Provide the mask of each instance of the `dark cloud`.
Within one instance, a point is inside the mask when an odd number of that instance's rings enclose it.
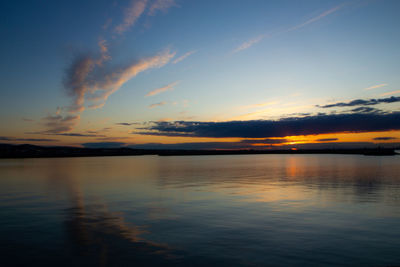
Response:
[[[355,106],[362,106],[375,105],[383,103],[389,103],[400,102],[400,97],[395,97],[393,96],[388,98],[374,99],[367,99],[369,100],[362,99],[358,99],[348,102],[340,102],[332,104],[324,105],[323,106],[317,105],[315,106],[322,108],[342,107]]]
[[[312,114],[310,113],[290,113],[292,114],[288,114],[288,116],[308,116]]]
[[[52,135],[64,136],[77,137],[104,137],[104,135],[90,134],[73,133],[55,133],[53,134],[49,134]]]
[[[105,137],[105,135],[90,134],[74,133],[57,133],[39,132],[26,132],[26,134],[39,134],[50,135],[63,136],[80,137]]]
[[[382,110],[370,107],[357,107],[359,108],[355,108],[351,110],[350,111],[350,112],[361,113],[379,113],[383,114],[388,112],[386,112],[382,111]]]
[[[130,145],[129,148],[142,149],[160,149],[183,150],[203,150],[226,149],[247,149],[251,148],[251,145],[238,142],[200,142],[196,143],[178,143],[172,144],[152,143],[142,144]]]
[[[180,121],[170,122],[154,122],[149,126],[145,128],[141,128],[142,132],[135,132],[139,134],[169,136],[202,137],[208,137],[221,138],[225,137],[256,138],[281,137],[303,135],[332,133],[345,132],[364,132],[375,131],[400,130],[400,112],[385,114],[366,113],[336,114],[321,114],[312,116],[284,118],[276,121],[272,120],[237,121],[217,122]]]
[[[196,143],[179,143],[171,144],[153,143],[141,144],[129,145],[126,147],[137,149],[152,149],[159,150],[157,149],[174,150],[236,150],[241,149],[264,150],[288,150],[292,148],[305,149],[354,149],[371,148],[384,147],[391,148],[400,147],[400,143],[394,143],[378,144],[371,142],[354,142],[314,143],[296,144],[292,145],[284,144],[277,146],[251,146],[251,144],[247,144],[242,142],[198,142]]]
[[[0,141],[19,141],[36,142],[47,142],[60,141],[56,139],[52,139],[36,138],[18,138],[10,137],[0,136]]]
[[[148,135],[157,136],[161,136],[178,137],[187,137],[188,135],[186,133],[170,132],[167,134],[164,132],[150,132],[138,131],[134,131],[129,134],[132,134]],[[151,128],[150,126],[149,128],[143,129],[142,127],[142,130],[147,130]]]
[[[100,138],[96,138],[96,140],[105,141],[111,141],[125,139],[131,139],[131,137],[98,137]]]
[[[83,143],[82,146],[86,148],[117,148],[124,147],[125,145],[125,143],[119,142],[91,142],[89,143]]]
[[[376,148],[380,147],[383,148],[394,148],[399,147],[400,143],[393,143],[379,144],[372,142],[328,142],[326,143],[310,143],[300,144],[288,146],[280,146],[276,148],[279,149],[288,149],[291,147],[295,147],[299,149],[355,149]]]
[[[383,141],[388,140],[394,140],[399,138],[396,137],[377,137],[372,140],[375,140]]]
[[[249,148],[255,149],[259,149],[260,147],[253,146],[253,144],[262,144],[266,147],[270,148],[272,145],[285,143],[289,140],[283,138],[277,139],[271,139],[265,138],[267,139],[256,140],[248,139],[242,140],[238,142],[204,142],[182,143],[168,144],[154,143],[140,144],[132,145],[128,146],[132,148],[143,149],[175,149],[198,150],[202,150],[225,149],[251,149]]]
[[[284,138],[280,138],[276,139],[264,138],[266,139],[255,139],[257,140],[251,139],[245,139],[240,141],[241,143],[250,144],[280,144],[288,142],[288,140]]]
[[[48,129],[48,130],[44,132],[48,133],[59,133],[66,132],[72,130],[74,126],[78,123],[80,119],[80,115],[70,115],[66,116],[57,115],[53,116],[48,116],[44,118],[43,119],[45,125]]]
[[[86,131],[87,133],[92,134],[97,134],[99,133],[108,131],[112,129],[111,127],[105,127],[105,128],[98,130],[90,130]]]
[[[120,122],[122,123],[115,123],[116,125],[127,126],[135,125],[139,125],[141,123],[136,122],[130,123],[124,122]]]
[[[337,138],[324,138],[322,139],[318,139],[315,141],[324,142],[336,141],[339,139]]]

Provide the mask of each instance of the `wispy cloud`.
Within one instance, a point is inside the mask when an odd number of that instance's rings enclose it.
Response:
[[[38,134],[54,136],[60,136],[79,137],[105,137],[105,135],[100,135],[96,133],[98,132],[93,131],[89,131],[86,133],[67,132],[59,132],[45,131],[42,131],[38,132],[25,132],[25,134]]]
[[[145,71],[152,68],[160,68],[166,64],[174,57],[175,53],[172,53],[168,50],[167,50],[152,57],[142,59],[127,66],[128,67],[115,69],[109,73],[105,74],[101,80],[94,81],[88,92],[92,95],[88,98],[92,101],[106,101],[111,94],[118,90],[121,86],[141,72]]]
[[[156,103],[155,103],[148,106],[150,108],[154,108],[160,106],[166,105],[168,103],[164,101]]]
[[[111,59],[110,54],[109,56],[108,50],[107,41],[103,39],[100,39],[98,43],[99,49],[100,47],[100,52],[101,56],[97,63],[97,64],[101,65],[103,62],[108,60]]]
[[[96,57],[90,54],[83,54],[79,55],[73,60],[71,65],[67,70],[63,83],[66,90],[69,95],[74,97],[74,103],[68,108],[71,113],[81,112],[85,109],[84,104],[85,95],[90,88],[93,78],[93,71],[97,68],[103,68],[103,63],[111,58],[108,54],[108,48],[105,40],[101,39],[98,44],[100,51],[99,55]],[[58,115],[62,109],[58,108],[56,114]]]
[[[370,90],[379,88],[389,85],[385,83],[384,84],[380,84],[368,87],[369,88],[364,88],[364,90]]]
[[[73,133],[49,133],[49,135],[65,136],[74,137],[104,137],[104,135],[92,134]]]
[[[318,21],[327,16],[339,10],[344,7],[345,3],[340,5],[336,6],[324,12],[319,15],[308,20],[300,24],[294,26],[278,33],[282,33],[294,31],[304,27],[308,25]],[[233,53],[236,53],[244,50],[249,48],[258,43],[266,37],[272,35],[262,34],[258,36],[243,43],[235,49],[234,48]]]
[[[308,20],[302,23],[288,29],[286,32],[297,30],[315,22],[316,22],[329,15],[339,10],[344,7],[345,4],[341,4],[341,5],[336,6],[324,12],[319,15]]]
[[[80,119],[80,115],[70,115],[66,116],[58,115],[52,116],[50,115],[44,118],[43,117],[44,125],[45,125],[47,129],[44,133],[57,133],[66,132],[70,131],[76,126]]]
[[[184,59],[197,52],[197,50],[192,50],[177,58],[171,63],[176,64],[184,60]]]
[[[98,134],[96,133],[106,132],[112,129],[111,127],[104,127],[104,128],[97,130],[90,130],[86,131],[87,133],[92,134]]]
[[[178,6],[177,5],[175,1],[176,0],[155,0],[151,6],[150,6],[148,14],[152,16],[153,16],[159,11],[166,13],[170,7]]]
[[[169,62],[176,54],[165,50],[153,56],[133,61],[129,64],[122,66],[111,65],[109,62],[111,59],[106,39],[100,38],[98,44],[99,51],[96,53],[85,53],[77,55],[67,69],[63,82],[64,87],[68,94],[73,100],[69,106],[58,109],[54,116],[49,115],[43,119],[44,123],[47,128],[44,132],[51,133],[61,133],[70,131],[79,123],[80,115],[86,108],[95,109],[103,107],[109,96],[115,92],[128,81],[134,77],[139,73],[154,68],[160,68]],[[143,14],[146,11],[148,0],[132,0],[127,8],[125,8],[122,22],[113,28],[114,33],[122,34],[135,25],[137,21]],[[155,0],[149,8],[149,14],[154,14],[159,10],[165,13],[169,7],[176,5],[174,1],[168,0],[167,1]],[[109,19],[104,28],[108,28],[113,20]]]
[[[81,112],[85,110],[85,99],[89,101],[89,108],[93,109],[102,107],[110,95],[117,91],[120,87],[139,73],[152,68],[158,68],[163,66],[169,62],[174,57],[175,53],[171,53],[168,49],[152,57],[146,58],[133,62],[127,66],[123,67],[106,67],[97,63],[99,62],[103,63],[104,52],[103,54],[102,52],[99,58],[94,58],[90,56],[77,57],[76,59],[68,70],[64,84],[67,91],[74,99],[73,104],[69,107],[69,111],[73,113]]]
[[[247,49],[261,41],[265,36],[266,35],[260,35],[256,37],[243,43],[235,49],[234,50],[233,52],[236,53],[243,50]]]
[[[112,18],[108,18],[104,24],[103,24],[102,28],[103,30],[107,30],[110,26],[112,23]]]
[[[121,34],[128,30],[129,28],[133,26],[145,10],[147,4],[147,0],[132,0],[130,6],[125,9],[124,11],[124,15],[123,22],[115,27],[115,29],[114,29],[116,33]]]
[[[77,56],[67,71],[65,80],[64,81],[64,86],[67,90],[68,94],[74,97],[74,103],[69,108],[69,112],[80,112],[84,110],[84,99],[86,91],[88,86],[87,82],[87,78],[89,74],[93,69],[95,65],[94,60],[89,56]]]
[[[36,138],[20,138],[10,137],[0,136],[0,141],[4,141],[19,142],[49,142],[58,141],[60,140],[54,139]]]
[[[150,92],[145,95],[146,97],[151,96],[152,96],[162,93],[162,92],[174,90],[174,86],[176,86],[179,82],[180,81],[176,81],[174,82],[169,84],[163,87],[159,88],[156,89]]]
[[[399,94],[400,92],[400,90],[396,90],[398,91],[394,91],[381,94],[381,96],[386,96],[390,95]]]

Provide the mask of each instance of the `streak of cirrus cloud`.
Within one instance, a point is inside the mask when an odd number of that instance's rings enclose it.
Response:
[[[81,112],[85,110],[84,105],[85,95],[90,87],[91,85],[91,81],[96,78],[92,76],[96,68],[104,68],[103,63],[111,58],[108,53],[107,45],[105,40],[100,40],[98,44],[100,49],[100,55],[94,56],[91,54],[83,54],[76,56],[72,63],[66,72],[63,83],[66,90],[68,94],[74,98],[74,102],[67,110],[72,113]]]
[[[344,7],[345,4],[341,4],[341,5],[336,6],[322,13],[321,14],[306,21],[305,22],[290,28],[285,32],[287,32],[297,30],[315,22],[316,22],[333,13],[339,10]]]
[[[294,26],[283,31],[278,33],[278,34],[283,33],[294,31],[302,28],[308,25],[318,21],[331,14],[343,8],[344,4],[343,4],[336,6],[324,12],[319,15],[308,20],[300,24]],[[268,36],[272,35],[262,34],[258,36],[247,41],[243,43],[233,50],[233,54],[249,48],[258,43]]]
[[[174,90],[174,86],[176,86],[179,82],[180,81],[176,81],[174,82],[169,84],[163,87],[155,89],[156,90],[153,90],[145,95],[146,97],[151,96],[153,96],[159,94],[163,92]]]
[[[88,99],[95,102],[100,101],[103,102],[99,104],[103,104],[111,94],[118,90],[121,86],[141,72],[150,69],[155,68],[159,68],[165,65],[175,56],[175,52],[172,52],[168,50],[165,50],[154,56],[142,59],[138,61],[132,63],[126,67],[120,68],[116,68],[108,73],[107,73],[102,77],[93,81],[87,91],[90,95]]]
[[[256,44],[262,40],[265,36],[266,35],[260,35],[256,37],[243,43],[235,49],[234,50],[233,52],[236,53],[249,48],[255,44]]]
[[[167,12],[169,8],[176,6],[177,6],[175,0],[156,0],[150,5],[148,13],[150,16],[154,16],[158,11],[165,13]]]
[[[58,133],[71,131],[79,122],[80,118],[79,114],[85,110],[85,101],[89,102],[87,106],[92,109],[102,108],[109,96],[118,90],[121,86],[141,72],[154,68],[159,68],[167,64],[175,55],[176,53],[165,50],[153,56],[148,57],[136,60],[125,66],[111,66],[108,62],[111,58],[108,50],[107,41],[101,38],[98,44],[100,53],[87,53],[76,56],[67,70],[63,81],[64,87],[68,95],[73,98],[73,103],[69,106],[62,109],[64,111],[68,111],[69,114],[62,116],[58,111],[54,117],[50,115],[44,118],[44,124],[48,129],[42,132],[51,133],[49,132]],[[114,27],[114,31],[121,35],[134,25],[140,17],[145,12],[148,0],[137,0],[130,3],[129,7],[125,8],[124,13],[123,22]],[[167,9],[175,5],[175,1],[166,1],[156,0],[149,8],[149,14],[154,15],[158,9],[166,13]]]
[[[64,85],[69,95],[74,99],[72,105],[67,109],[71,113],[79,113],[85,111],[85,100],[89,100],[89,108],[93,109],[102,107],[110,95],[117,91],[121,86],[141,72],[154,68],[160,68],[169,62],[176,54],[168,50],[164,50],[156,55],[133,62],[127,66],[123,67],[105,68],[104,64],[98,64],[105,62],[101,60],[104,56],[102,53],[99,58],[95,58],[88,56],[78,57],[68,70],[66,79]],[[70,131],[79,121],[79,116],[74,116],[74,123],[71,123],[71,115],[63,117],[58,114],[55,118],[47,117],[46,121],[50,119],[52,120],[45,125],[50,126],[49,131],[57,132],[66,131]]]
[[[175,60],[171,63],[176,64],[184,60],[184,59],[197,52],[197,50],[194,50],[190,51],[175,59]]]
[[[155,103],[148,106],[149,108],[153,108],[165,105],[168,103],[164,101],[161,102]]]
[[[132,0],[130,6],[124,10],[124,18],[122,23],[118,25],[114,29],[116,33],[121,34],[123,33],[133,26],[145,10],[147,4],[147,0],[140,0],[138,1]]]
[[[400,90],[395,90],[397,91],[393,91],[381,94],[381,96],[385,96],[397,94],[400,94]]]
[[[380,84],[372,86],[365,88],[363,89],[366,90],[370,90],[379,88],[384,87],[389,85],[385,83],[384,84]]]

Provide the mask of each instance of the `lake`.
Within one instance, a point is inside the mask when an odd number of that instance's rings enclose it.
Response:
[[[45,266],[141,266],[312,266],[400,266],[400,156],[382,157],[355,155],[225,155],[221,156],[176,156],[170,157],[148,156],[75,158],[0,159],[0,266],[34,265]]]

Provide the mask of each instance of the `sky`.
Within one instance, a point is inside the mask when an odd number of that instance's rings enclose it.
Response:
[[[400,32],[399,1],[371,0],[246,1],[242,0],[196,1],[191,0],[75,1],[1,1],[0,6],[0,59],[0,143],[54,146],[160,148],[205,149],[251,149],[400,146]]]

